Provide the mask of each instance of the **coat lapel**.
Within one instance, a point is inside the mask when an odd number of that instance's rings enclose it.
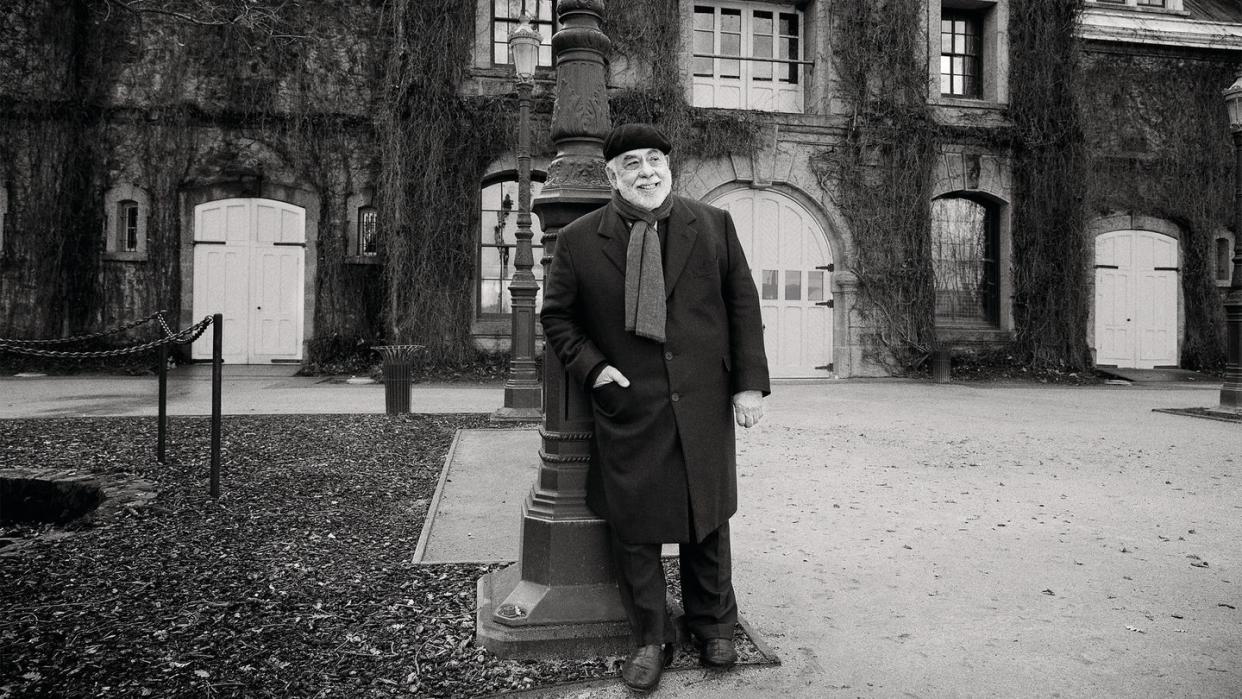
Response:
[[[603,219],[598,230],[598,234],[605,238],[602,248],[603,253],[617,268],[624,275],[626,266],[628,230],[623,220],[611,203],[609,203],[603,215]]]
[[[693,212],[678,199],[674,201],[674,205],[669,217],[669,230],[665,232],[668,237],[665,254],[664,264],[666,296],[671,295],[687,263],[695,244],[698,232],[693,224],[696,220]]]

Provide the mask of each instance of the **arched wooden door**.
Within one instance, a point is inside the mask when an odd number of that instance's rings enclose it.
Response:
[[[776,191],[738,189],[729,192],[709,203],[731,212],[759,293],[764,326],[765,345],[771,374],[774,378],[829,377],[832,372],[833,301],[831,292],[832,256],[825,233],[808,210],[794,199]]]
[[[301,207],[266,199],[224,199],[203,204],[195,207],[194,240],[193,315],[195,320],[214,313],[224,314],[223,356],[227,364],[253,364],[302,359],[304,293],[305,211]],[[211,358],[210,331],[194,344],[191,355],[196,359]]]
[[[1101,234],[1095,240],[1095,329],[1096,363],[1124,368],[1148,368],[1177,365],[1178,269],[1178,244],[1176,239],[1156,232],[1139,230],[1123,230]]]

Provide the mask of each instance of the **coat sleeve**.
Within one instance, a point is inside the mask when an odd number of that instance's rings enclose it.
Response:
[[[545,282],[541,319],[546,343],[566,367],[569,374],[584,387],[589,389],[588,381],[592,381],[607,359],[585,333],[580,316],[582,312],[579,306],[579,278],[574,263],[571,247],[571,237],[561,232]]]
[[[731,374],[731,393],[748,390],[760,390],[765,396],[770,393],[769,374],[764,345],[763,329],[758,294],[731,216],[728,212],[724,212],[728,265],[728,270],[723,281],[723,292],[729,323]]]

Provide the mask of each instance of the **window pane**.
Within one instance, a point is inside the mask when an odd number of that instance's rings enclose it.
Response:
[[[542,21],[549,22],[552,20],[552,13],[553,9],[552,4],[552,0],[538,0],[538,7],[537,18]]]
[[[719,77],[728,78],[736,78],[740,77],[740,61],[733,59],[719,59]]]
[[[123,220],[125,229],[125,250],[130,251],[137,251],[138,247],[138,215],[139,211],[136,204],[125,205],[125,215]]]
[[[786,73],[781,77],[781,82],[792,84],[798,84],[800,79],[801,66],[791,63],[786,65],[787,67]]]
[[[773,48],[772,39],[770,36],[755,36],[753,42],[753,55],[757,57],[771,57]],[[751,78],[757,80],[770,80],[772,76],[772,63],[764,61],[756,61],[751,64]]]
[[[713,8],[701,6],[695,6],[694,27],[697,30],[714,30],[715,14]]]
[[[753,50],[752,55],[756,57],[772,57],[773,44],[771,36],[756,35],[753,40]]]
[[[762,270],[761,297],[764,300],[774,300],[779,298],[778,281],[778,270]]]
[[[741,36],[736,34],[721,34],[720,41],[720,53],[726,55],[741,56]]]
[[[692,60],[694,60],[694,68],[693,66],[694,75],[699,76],[713,76],[713,59],[709,58],[697,57]]]
[[[814,270],[816,271],[808,271],[807,276],[807,301],[819,302],[824,300],[824,271]]]
[[[788,36],[799,36],[798,22],[798,18],[796,14],[780,13],[780,34]]]
[[[802,274],[801,270],[785,270],[785,300],[801,300],[801,296]]]
[[[712,54],[714,51],[714,36],[712,32],[699,30],[694,32],[694,37],[693,52],[699,54]]]
[[[720,18],[721,22],[721,30],[725,32],[741,33],[741,10],[722,9]]]
[[[798,40],[795,38],[786,38],[781,40],[782,48],[781,58],[798,59],[799,55],[798,50]]]
[[[757,35],[772,35],[774,26],[771,12],[766,12],[756,11],[753,15],[753,33]]]

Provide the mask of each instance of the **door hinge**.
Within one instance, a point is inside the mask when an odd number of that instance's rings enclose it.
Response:
[[[828,363],[827,365],[819,366],[814,367],[815,370],[824,370],[830,372],[834,370],[834,363]]]
[[[816,266],[815,269],[820,270],[831,272],[835,271],[834,270],[834,264],[830,264],[823,266]]]
[[[1095,267],[1097,269],[1118,269],[1120,268],[1116,265],[1096,264]]]
[[[822,302],[818,302],[814,305],[830,308],[834,308],[834,300],[830,299]]]
[[[1175,272],[1180,271],[1180,267],[1154,267],[1153,270],[1156,271],[1173,271]]]

